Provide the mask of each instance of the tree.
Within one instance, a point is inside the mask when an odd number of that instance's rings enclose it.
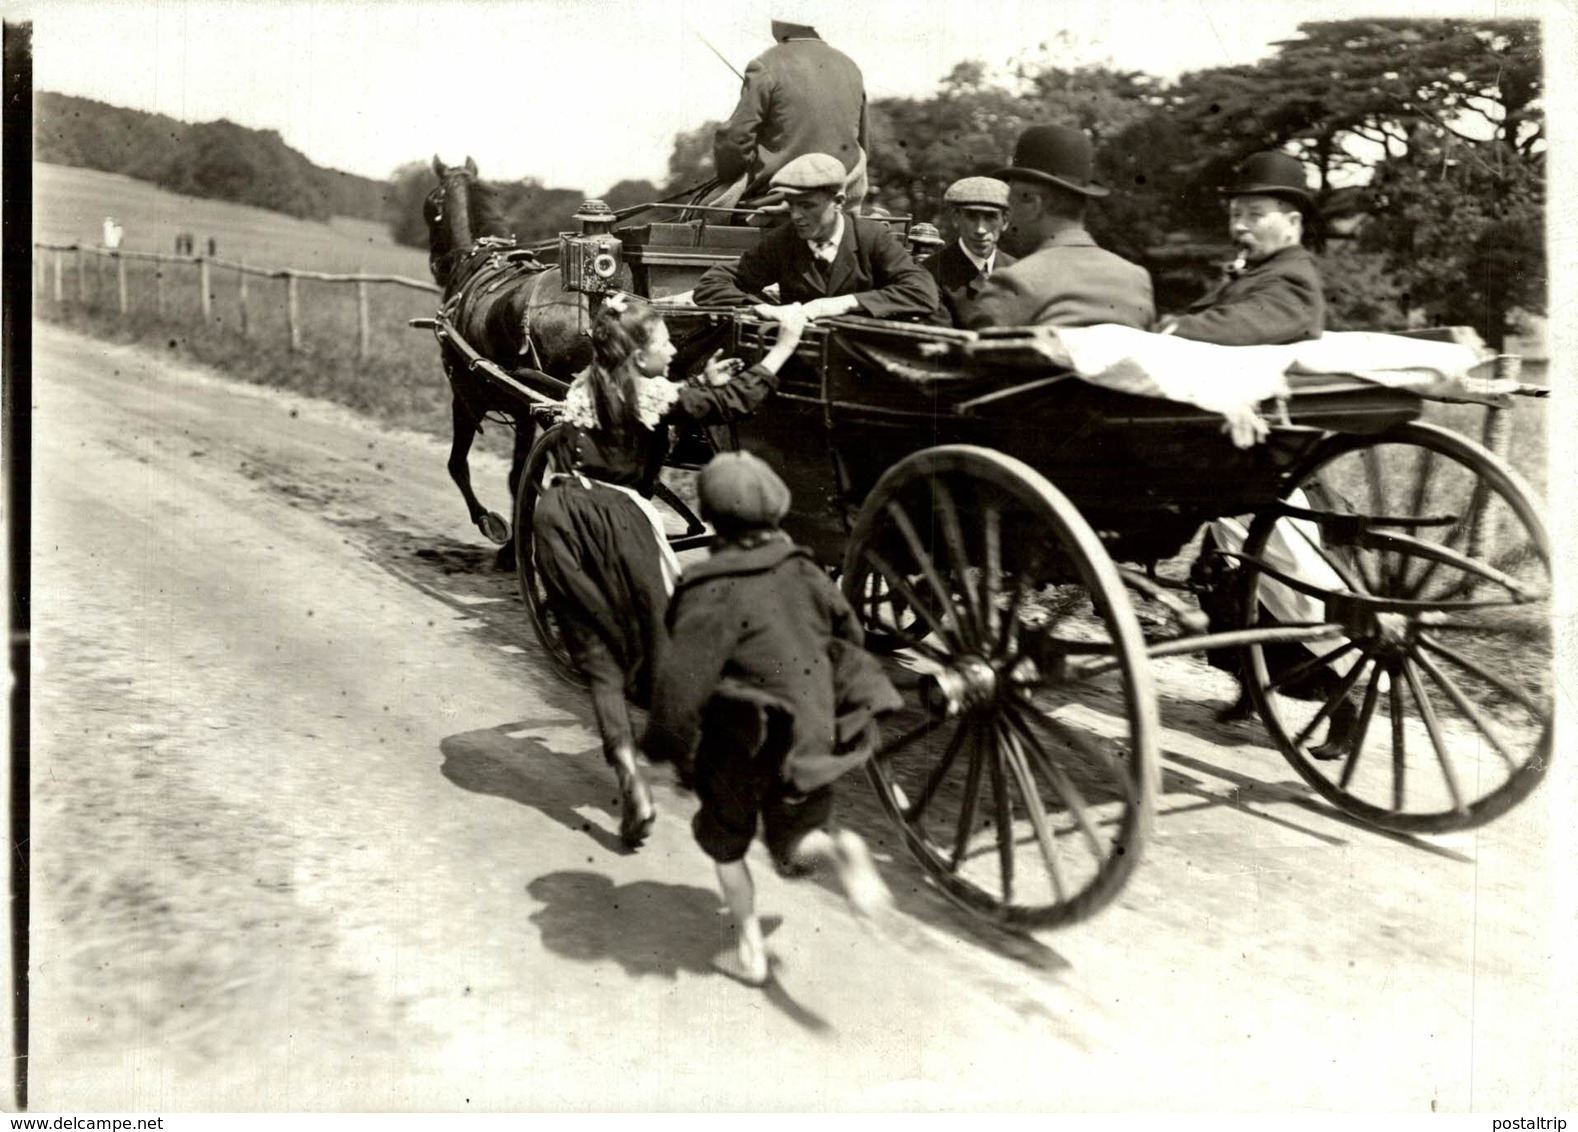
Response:
[[[713,154],[714,135],[722,123],[713,119],[694,129],[676,134],[668,165],[668,177],[663,189],[665,195],[670,194],[705,183],[716,176]]]
[[[635,180],[628,179],[620,181],[606,191],[601,198],[615,212],[635,205],[656,201],[663,195],[662,191],[650,181],[645,179]]]
[[[1153,153],[1165,130],[1188,140],[1188,153],[1173,152],[1171,169],[1156,171],[1140,194],[1163,230],[1200,235],[1223,227],[1216,189],[1242,158],[1259,149],[1278,148],[1300,155],[1316,172],[1314,191],[1322,207],[1359,186],[1355,237],[1363,250],[1376,253],[1398,284],[1398,318],[1415,309],[1431,320],[1474,324],[1493,346],[1501,345],[1515,309],[1543,310],[1545,271],[1543,224],[1545,183],[1539,28],[1533,21],[1360,19],[1301,24],[1300,38],[1282,42],[1270,60],[1188,74],[1163,95],[1153,118],[1130,128],[1125,149]]]
[[[436,184],[430,161],[413,161],[402,165],[391,175],[388,189],[385,196],[385,219],[394,242],[424,249],[429,246],[429,235],[421,207],[425,198]]]

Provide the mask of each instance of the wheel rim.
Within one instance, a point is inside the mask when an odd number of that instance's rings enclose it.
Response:
[[[869,770],[881,800],[916,858],[949,895],[974,911],[1011,927],[1046,927],[1084,918],[1113,899],[1137,863],[1152,822],[1157,771],[1155,703],[1144,648],[1124,587],[1095,534],[1061,494],[1029,466],[988,450],[956,446],[927,450],[889,470],[865,504],[847,553],[843,586],[854,607],[896,601],[915,619],[889,669],[906,702]],[[1105,661],[1110,676],[1081,679],[1068,659]]]
[[[1315,511],[1328,515],[1391,519],[1347,546],[1340,518],[1310,524],[1322,542],[1318,552],[1343,579],[1343,588],[1389,604],[1385,610],[1327,602],[1318,615],[1344,630],[1291,668],[1272,664],[1262,646],[1246,650],[1249,685],[1272,736],[1301,776],[1338,807],[1377,826],[1408,832],[1440,832],[1477,826],[1507,811],[1537,786],[1550,762],[1552,717],[1549,544],[1543,523],[1520,476],[1486,450],[1447,430],[1415,423],[1373,439],[1348,438],[1329,443],[1294,479]],[[1243,550],[1248,557],[1263,558],[1277,528],[1275,513],[1257,515]],[[1245,605],[1253,622],[1263,617],[1261,597],[1274,583],[1247,570]],[[1333,742],[1333,719],[1346,714],[1355,722],[1348,736]]]
[[[516,498],[516,562],[518,581],[536,636],[557,672],[570,681],[584,685],[586,681],[574,662],[536,562],[536,548],[532,532],[536,506],[550,475],[568,469],[561,455],[568,433],[566,426],[556,425],[545,432],[532,447],[522,471]]]

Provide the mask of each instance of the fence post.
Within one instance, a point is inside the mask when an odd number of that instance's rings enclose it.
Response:
[[[299,294],[298,279],[294,273],[287,273],[287,310],[291,352],[299,352],[301,348],[301,343],[299,317]]]
[[[56,249],[54,254],[53,291],[53,297],[56,304],[63,303],[63,253],[60,249]]]
[[[76,249],[77,296],[78,302],[85,305],[87,301],[86,288],[86,277],[84,257],[85,253],[83,248],[79,244]]]
[[[357,280],[359,327],[358,350],[358,360],[366,360],[370,352],[370,324],[368,286],[365,280]],[[358,275],[362,271],[358,267]]]
[[[239,281],[239,317],[240,331],[243,338],[248,337],[250,329],[248,299],[248,285],[246,265],[244,259],[240,264],[238,271]]]
[[[204,257],[199,259],[202,321],[207,325],[211,320],[212,312],[211,271],[209,259]]]
[[[126,259],[118,254],[116,256],[119,311],[123,317],[128,313],[128,294],[126,268]]]

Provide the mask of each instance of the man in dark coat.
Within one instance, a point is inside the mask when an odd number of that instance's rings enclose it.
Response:
[[[774,20],[771,33],[778,43],[748,64],[738,105],[728,121],[714,135],[714,159],[718,176],[726,181],[745,179],[740,207],[753,208],[764,198],[775,175],[792,160],[810,153],[827,153],[840,160],[846,171],[844,186],[849,209],[855,210],[866,193],[867,111],[862,72],[851,58],[826,44],[810,26]]]
[[[776,320],[780,306],[801,304],[808,319],[855,313],[880,318],[913,316],[930,318],[939,303],[933,277],[916,264],[901,241],[880,221],[853,216],[844,211],[844,167],[831,155],[817,153],[802,156],[780,170],[771,183],[775,192],[787,201],[789,221],[767,232],[758,246],[743,253],[737,263],[715,265],[702,276],[692,293],[696,303],[705,306],[752,306],[759,317]],[[764,292],[772,284],[779,285],[779,303],[768,303]]]
[[[1189,307],[1184,315],[1163,320],[1157,330],[1181,337],[1224,345],[1280,345],[1318,338],[1324,329],[1325,306],[1318,266],[1302,242],[1315,203],[1308,190],[1302,163],[1291,155],[1272,151],[1253,154],[1238,169],[1233,183],[1221,191],[1229,197],[1229,227],[1239,253],[1222,282]]]
[[[941,303],[936,321],[942,325],[967,326],[979,295],[993,271],[1013,265],[1017,259],[999,247],[1009,208],[1009,185],[990,177],[970,177],[955,182],[945,192],[944,199],[958,237],[922,264],[938,283]]]
[[[1105,196],[1109,191],[1093,179],[1093,149],[1083,131],[1049,124],[1025,129],[1017,142],[1012,165],[994,174],[1010,184],[1009,229],[1034,250],[1010,267],[993,273],[982,287],[965,324],[970,328],[1041,325],[1080,326],[1114,323],[1148,330],[1155,317],[1152,283],[1147,270],[1097,246],[1083,225],[1088,200]]]

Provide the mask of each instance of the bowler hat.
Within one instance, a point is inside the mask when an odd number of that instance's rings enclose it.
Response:
[[[1012,164],[993,173],[993,177],[1006,181],[1018,179],[1052,184],[1091,197],[1107,196],[1110,190],[1093,180],[1094,155],[1091,141],[1082,131],[1059,125],[1032,126],[1022,132],[1016,144]]]
[[[780,477],[765,461],[746,451],[718,453],[699,473],[696,487],[702,514],[716,525],[733,527],[774,526],[787,514],[791,501],[791,493]]]
[[[1290,200],[1307,210],[1313,209],[1315,202],[1308,188],[1304,164],[1296,157],[1277,151],[1262,151],[1249,156],[1236,169],[1231,183],[1219,190],[1224,196],[1261,195]]]
[[[822,153],[810,153],[793,159],[774,174],[769,183],[769,188],[777,195],[793,196],[812,191],[830,189],[836,191],[843,189],[849,174],[843,164],[835,157]]]
[[[974,176],[955,181],[944,193],[944,203],[957,207],[994,208],[1005,210],[1009,207],[1009,186],[1005,182],[994,177]]]

